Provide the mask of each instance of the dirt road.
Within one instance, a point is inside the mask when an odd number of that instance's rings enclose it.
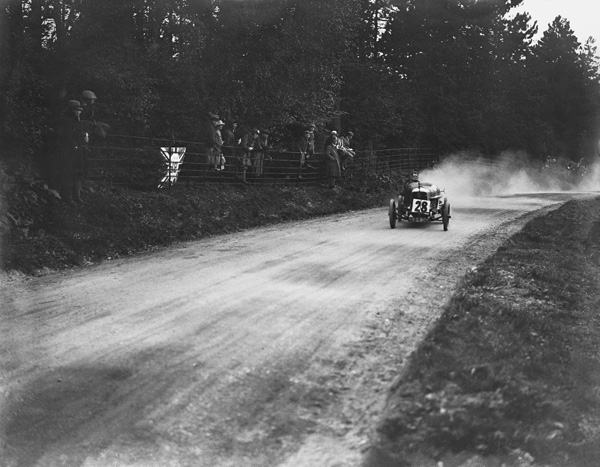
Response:
[[[401,369],[402,364],[436,317],[462,275],[496,249],[499,243],[523,224],[535,210],[544,209],[573,195],[531,195],[469,201],[455,198],[449,232],[443,232],[441,224],[389,227],[385,208],[248,231],[192,243],[154,253],[64,273],[4,283],[0,332],[2,359],[0,366],[0,465],[14,467],[192,466],[196,467],[253,466],[358,466],[367,447],[370,433],[385,400],[386,390]]]

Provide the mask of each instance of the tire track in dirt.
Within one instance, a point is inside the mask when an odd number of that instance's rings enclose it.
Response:
[[[480,200],[477,206],[453,202],[453,216],[448,233],[438,224],[416,227],[402,224],[389,230],[386,210],[373,210],[260,229],[210,239],[72,272],[33,279],[11,284],[14,298],[1,323],[1,336],[12,336],[0,346],[7,358],[2,365],[3,455],[15,466],[47,466],[170,465],[195,466],[334,465],[341,460],[355,466],[369,437],[369,427],[381,407],[385,385],[391,383],[403,361],[433,321],[466,266],[479,262],[489,253],[490,244],[473,248],[473,240],[526,213],[557,201],[533,198]],[[319,463],[309,464],[313,452],[324,456]]]

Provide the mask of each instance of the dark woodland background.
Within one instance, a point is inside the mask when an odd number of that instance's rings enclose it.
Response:
[[[113,134],[164,137],[193,141],[202,140],[202,118],[211,110],[227,121],[235,119],[244,127],[258,126],[272,130],[275,144],[287,146],[301,126],[313,121],[320,129],[353,129],[356,145],[375,147],[431,147],[442,153],[470,149],[491,155],[506,150],[521,150],[540,162],[549,156],[573,159],[597,157],[600,126],[600,86],[594,38],[576,38],[567,18],[558,17],[549,25],[536,25],[527,14],[512,13],[521,0],[0,0],[0,127],[4,145],[14,157],[40,155],[53,120],[68,99],[77,99],[83,89],[92,89],[98,96],[97,118],[110,124]],[[543,31],[538,41],[533,39],[540,26]]]

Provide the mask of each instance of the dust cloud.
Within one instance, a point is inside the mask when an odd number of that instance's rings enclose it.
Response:
[[[596,162],[592,165],[567,169],[565,163],[556,161],[546,164],[539,161],[535,164],[523,153],[508,152],[493,160],[462,153],[452,155],[446,158],[436,167],[420,171],[420,180],[434,183],[453,197],[497,196],[528,193],[576,191],[598,191],[600,187],[600,163]]]

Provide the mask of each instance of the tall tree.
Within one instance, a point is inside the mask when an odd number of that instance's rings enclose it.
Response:
[[[302,122],[313,121],[318,124],[330,121],[335,112],[336,101],[341,85],[341,65],[348,55],[359,21],[358,0],[335,0],[325,3],[318,0],[264,0],[255,2],[222,2],[217,16],[217,28],[207,51],[207,62],[210,72],[208,87],[210,91],[212,108],[219,108],[234,115],[249,125],[268,124],[283,126],[298,121]]]
[[[536,93],[539,97],[537,111],[539,118],[546,123],[548,141],[546,150],[560,156],[571,158],[576,160],[585,155],[581,153],[583,148],[589,146],[589,138],[596,139],[598,135],[599,117],[600,112],[598,72],[593,43],[589,41],[584,48],[575,35],[568,20],[557,16],[549,26],[533,49],[534,54],[529,72],[539,77]]]
[[[270,126],[288,130],[296,122],[313,122],[322,127],[357,130],[357,140],[378,145],[434,146],[446,151],[477,147],[487,152],[527,148],[540,155],[547,151],[542,142],[563,152],[589,146],[597,135],[598,77],[596,50],[592,40],[580,46],[563,20],[555,23],[536,46],[532,46],[533,27],[527,14],[507,16],[521,0],[252,0],[7,0],[0,10],[0,60],[0,113],[3,134],[20,139],[32,151],[39,142],[50,113],[56,113],[67,98],[77,98],[83,89],[93,89],[99,96],[100,112],[116,132],[139,136],[160,135],[192,140],[199,138],[201,116],[210,109],[227,118],[235,117],[244,125]]]
[[[413,87],[420,100],[420,108],[426,124],[423,140],[446,150],[472,146],[479,147],[484,144],[486,108],[495,92],[501,58],[510,53],[517,56],[526,47],[525,41],[530,35],[522,21],[506,19],[506,14],[523,0],[493,0],[482,2],[471,0],[403,0],[396,3],[398,8],[384,36],[384,52],[387,65]]]

